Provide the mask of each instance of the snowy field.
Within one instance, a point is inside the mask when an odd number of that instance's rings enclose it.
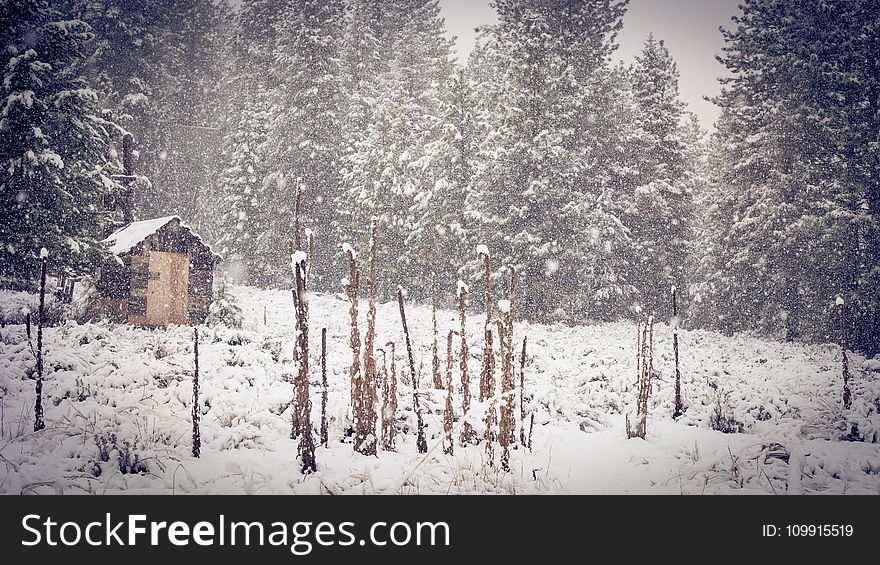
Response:
[[[6,292],[0,298],[0,314],[9,323],[0,329],[0,492],[10,494],[145,493],[180,494],[244,493],[421,494],[468,493],[637,493],[678,494],[783,493],[880,494],[880,361],[850,354],[854,402],[850,412],[841,407],[840,349],[833,345],[786,344],[744,336],[727,337],[707,331],[680,331],[682,389],[687,409],[680,421],[672,421],[673,387],[672,328],[656,325],[654,365],[659,374],[650,400],[647,440],[625,438],[625,414],[634,409],[636,327],[631,322],[580,326],[516,324],[517,353],[525,335],[529,341],[525,378],[525,409],[535,414],[533,451],[520,447],[511,453],[511,473],[487,465],[484,446],[456,447],[454,456],[443,455],[441,440],[443,392],[430,390],[430,308],[410,304],[407,314],[427,410],[428,455],[416,453],[411,387],[396,302],[378,306],[377,345],[396,341],[400,399],[398,450],[369,457],[354,453],[348,437],[348,303],[340,296],[315,294],[311,300],[313,426],[320,420],[320,327],[328,328],[330,444],[316,449],[318,473],[301,476],[294,441],[289,438],[293,335],[291,293],[236,287],[232,289],[245,317],[243,330],[202,326],[200,349],[202,453],[198,460],[191,456],[192,329],[184,326],[155,331],[122,325],[66,322],[45,331],[46,373],[44,395],[46,429],[33,433],[34,359],[20,321],[21,296]],[[474,310],[469,321],[471,391],[476,391],[482,346],[480,314]],[[441,334],[458,319],[445,310],[440,317]],[[483,408],[474,402],[471,421],[480,427]],[[442,364],[445,368],[445,339],[441,339]]]

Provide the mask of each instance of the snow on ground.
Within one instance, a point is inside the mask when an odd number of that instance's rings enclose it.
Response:
[[[636,327],[624,322],[575,327],[521,323],[515,328],[516,351],[527,334],[526,409],[535,413],[533,452],[521,447],[512,452],[510,473],[487,465],[484,446],[456,447],[454,456],[443,455],[441,433],[444,392],[424,390],[429,454],[416,453],[411,385],[396,302],[379,305],[376,345],[396,341],[400,419],[397,452],[368,457],[354,453],[344,431],[348,425],[348,304],[341,296],[313,294],[310,299],[312,337],[328,328],[330,446],[316,449],[318,473],[303,478],[296,461],[296,443],[289,438],[293,334],[291,293],[233,287],[245,318],[244,328],[200,327],[202,457],[191,456],[192,327],[153,330],[105,323],[66,323],[45,330],[45,430],[33,433],[34,359],[19,320],[0,328],[0,488],[2,493],[459,493],[856,493],[880,494],[880,362],[850,354],[854,403],[850,412],[841,407],[840,353],[838,347],[780,343],[744,336],[727,337],[707,331],[680,331],[682,388],[688,410],[678,422],[672,421],[672,328],[660,323],[655,327],[655,379],[646,440],[625,438],[625,416],[634,404]],[[407,311],[421,387],[430,387],[430,309],[410,304]],[[477,390],[481,350],[481,315],[475,311],[468,320],[471,390]],[[318,339],[312,339],[313,424],[317,427],[320,415]],[[474,401],[470,420],[479,426],[483,407]],[[438,327],[450,327],[452,310],[439,314]],[[24,297],[16,296],[16,306],[0,309],[18,315]]]

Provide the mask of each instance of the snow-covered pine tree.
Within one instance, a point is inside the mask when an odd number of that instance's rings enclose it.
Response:
[[[496,2],[500,24],[486,27],[472,61],[474,76],[481,78],[477,91],[481,143],[473,166],[474,174],[467,207],[468,220],[474,223],[475,243],[488,243],[500,265],[516,265],[524,295],[530,298],[521,310],[526,316],[539,317],[557,313],[570,317],[614,317],[624,308],[615,306],[614,313],[597,301],[594,287],[610,287],[623,306],[632,294],[617,271],[605,280],[596,280],[582,241],[583,231],[593,229],[586,221],[611,174],[589,163],[598,148],[620,144],[597,134],[595,142],[587,132],[597,120],[604,118],[605,107],[598,105],[604,85],[598,78],[607,72],[607,57],[614,48],[614,38],[625,9],[625,3],[586,0],[566,3],[526,3],[511,1]],[[602,237],[629,238],[623,230]],[[614,247],[614,253],[626,260],[626,249]],[[602,210],[612,215],[618,210],[610,206]],[[616,127],[603,130],[613,137]],[[604,191],[608,203],[613,192]]]
[[[344,118],[344,133],[348,150],[354,142],[358,132],[364,129],[369,121],[371,107],[375,99],[376,78],[386,70],[387,61],[383,56],[390,44],[390,39],[382,36],[384,16],[389,6],[380,0],[350,0],[346,6],[341,52],[341,61],[347,104],[347,112]]]
[[[873,54],[878,37],[874,2],[828,3],[816,0],[798,3],[746,1],[734,19],[735,29],[724,33],[726,44],[722,60],[732,74],[716,102],[723,108],[718,130],[720,162],[713,180],[715,193],[706,246],[712,255],[701,267],[702,277],[697,293],[709,302],[710,320],[721,320],[734,330],[754,326],[790,337],[835,339],[837,332],[834,302],[827,297],[841,294],[852,306],[849,332],[858,348],[870,353],[877,352],[880,332],[880,270],[877,259],[880,210],[880,190],[875,171],[878,161],[876,138],[879,116],[877,61]]]
[[[265,0],[245,0],[235,18],[233,32],[224,50],[226,54],[223,87],[224,116],[221,122],[223,145],[220,155],[221,164],[216,193],[217,210],[212,223],[217,234],[216,245],[225,260],[226,267],[240,282],[264,287],[278,281],[280,266],[272,260],[277,252],[272,246],[278,243],[260,226],[266,226],[267,217],[275,211],[267,204],[267,195],[276,189],[273,185],[263,183],[269,172],[263,149],[269,135],[270,87],[266,70],[271,63],[272,50],[266,50],[262,42],[274,37],[273,17],[275,13]]]
[[[137,168],[142,171],[149,170],[147,164],[158,157],[159,146],[155,144],[159,124],[164,118],[160,98],[159,85],[167,69],[166,54],[160,47],[168,37],[158,0],[135,2],[127,0],[69,0],[64,3],[64,12],[89,24],[94,31],[96,38],[86,62],[86,72],[89,79],[101,96],[102,105],[110,110],[117,121],[134,136],[137,146]]]
[[[686,148],[682,139],[684,105],[679,98],[677,65],[663,42],[649,35],[633,69],[633,92],[637,113],[638,137],[631,142],[638,155],[638,183],[632,196],[632,206],[627,212],[626,220],[638,247],[638,261],[632,281],[641,292],[644,310],[669,316],[667,289],[673,285],[685,286],[691,235],[692,200]]]
[[[62,0],[64,14],[84,20],[95,30],[96,40],[86,56],[87,75],[101,96],[101,103],[127,131],[133,134],[136,147],[136,170],[153,181],[149,189],[136,192],[136,204],[141,216],[180,214],[199,231],[210,226],[207,217],[212,177],[211,156],[219,146],[217,124],[222,105],[216,104],[220,84],[221,57],[226,19],[222,16],[231,9],[227,1],[199,0],[178,3],[171,0],[147,0],[136,2],[128,0]]]
[[[413,297],[427,297],[430,289],[420,281],[427,280],[437,260],[434,250],[441,235],[436,228],[436,217],[424,213],[435,191],[448,187],[446,155],[437,143],[445,135],[443,105],[450,69],[449,52],[450,48],[437,0],[407,0],[389,5],[383,13],[381,29],[382,37],[392,39],[388,69],[378,77],[373,91],[383,93],[372,105],[367,127],[358,132],[344,161],[343,190],[338,202],[342,214],[337,226],[348,240],[365,241],[362,230],[371,216],[377,217],[386,236],[379,260],[384,277],[379,286],[380,295],[391,297],[395,283],[402,283],[413,289]],[[431,225],[423,228],[423,220]]]
[[[466,252],[467,238],[462,211],[465,205],[467,191],[472,177],[472,159],[478,145],[475,137],[476,127],[474,120],[472,91],[464,68],[459,68],[449,75],[445,92],[440,101],[439,128],[439,137],[425,146],[425,153],[429,168],[427,172],[434,180],[429,197],[417,199],[412,208],[416,226],[407,243],[414,256],[426,258],[432,254],[442,257],[452,265],[462,265],[470,255]],[[450,286],[456,279],[457,275],[453,270],[444,282]]]
[[[154,0],[162,14],[162,39],[159,53],[163,54],[161,75],[153,90],[159,116],[152,142],[158,145],[155,150],[144,154],[144,173],[149,175],[152,187],[144,195],[142,205],[146,218],[174,214],[179,215],[201,234],[213,234],[213,217],[216,212],[212,189],[219,175],[215,165],[222,144],[221,123],[224,106],[217,103],[221,96],[224,59],[230,34],[228,13],[232,8],[227,0],[190,0],[186,2],[167,0]]]
[[[0,209],[0,239],[5,243],[0,250],[0,274],[4,285],[29,285],[39,274],[39,250],[45,246],[53,258],[55,273],[76,274],[87,272],[102,255],[98,241],[108,220],[103,203],[105,198],[122,190],[112,174],[120,172],[117,162],[111,160],[111,140],[120,129],[105,117],[99,106],[97,94],[83,77],[83,57],[93,36],[91,28],[81,20],[68,20],[42,0],[16,0],[2,3],[0,18],[4,23],[0,36],[0,45],[7,55],[2,71],[2,113],[0,117]]]
[[[340,57],[343,27],[343,4],[341,0],[293,0],[281,21],[272,69],[277,86],[273,89],[270,134],[264,145],[270,173],[266,179],[269,187],[278,187],[266,191],[267,203],[274,212],[268,219],[267,231],[277,238],[288,238],[292,213],[292,179],[299,177],[303,179],[303,224],[310,226],[329,241],[331,233],[321,234],[321,227],[332,225],[335,213],[333,203],[338,185],[339,160],[344,147],[341,133],[342,119],[345,114],[343,79]],[[326,276],[334,258],[328,253],[318,258],[313,283],[319,290],[336,281],[337,277]],[[272,254],[271,244],[266,254]],[[331,242],[327,248],[336,249]]]
[[[585,189],[579,205],[582,209],[577,213],[587,216],[578,245],[569,251],[578,261],[560,261],[558,274],[554,277],[557,284],[573,278],[586,282],[577,294],[566,293],[561,289],[554,291],[569,297],[566,307],[579,318],[613,319],[629,315],[636,310],[641,299],[640,289],[636,286],[637,244],[626,221],[626,213],[631,208],[638,172],[638,155],[632,150],[638,137],[637,110],[633,97],[629,70],[621,64],[612,67],[596,69],[585,81],[583,110],[579,117],[579,176]]]

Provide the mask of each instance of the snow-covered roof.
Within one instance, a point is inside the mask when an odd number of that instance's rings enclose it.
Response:
[[[102,241],[109,245],[111,253],[118,256],[126,253],[173,221],[177,220],[183,228],[188,229],[192,235],[202,243],[215,257],[220,258],[201,237],[184,224],[178,216],[168,216],[159,218],[134,222],[116,231]]]

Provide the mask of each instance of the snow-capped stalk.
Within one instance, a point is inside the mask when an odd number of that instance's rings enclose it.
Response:
[[[469,290],[467,286],[463,281],[458,281],[458,289],[460,324],[460,363],[459,363],[461,378],[462,412],[463,421],[461,434],[461,443],[473,443],[477,440],[475,432],[470,424],[466,419],[469,411],[470,405],[469,373],[467,364],[468,352],[466,330],[466,312],[468,292]]]
[[[365,455],[375,455],[377,451],[376,426],[377,417],[376,408],[377,401],[375,384],[377,371],[374,349],[376,316],[377,251],[377,219],[372,219],[371,224],[369,247],[369,272],[367,284],[368,300],[367,327],[364,341],[363,362],[363,374],[359,384],[359,407],[360,411],[356,418],[356,434],[354,440],[354,449]]]
[[[523,339],[520,361],[520,414],[521,418],[520,427],[520,444],[526,447],[526,441],[525,420],[526,416],[524,404],[524,370],[526,357],[527,337],[526,335]]]
[[[444,442],[444,453],[449,454],[453,454],[455,441],[453,437],[453,338],[458,332],[450,330],[447,337],[447,357],[445,387],[447,392],[445,405],[443,425],[445,437]]]
[[[288,259],[295,278],[295,272],[296,268],[294,258],[295,253],[298,251],[293,240],[288,239],[287,244]],[[296,317],[298,314],[296,304],[296,290],[295,287],[291,289],[291,293],[294,305],[294,327],[297,327],[298,321]],[[295,341],[292,354],[293,362],[296,363],[299,361],[299,350]],[[294,428],[298,427],[298,424],[294,423]],[[297,414],[295,410],[293,414]]]
[[[357,268],[355,251],[347,244],[344,248],[347,254],[349,269],[348,278],[343,279],[343,285],[350,302],[349,312],[350,320],[350,334],[349,343],[352,353],[352,361],[349,369],[351,406],[353,416],[356,420],[360,411],[359,405],[360,399],[359,391],[360,369],[360,337],[358,325],[358,300],[359,272]]]
[[[404,333],[413,390],[413,401],[417,419],[417,448],[419,453],[427,453],[427,445],[424,432],[424,425],[419,403],[418,392],[418,378],[416,373],[410,338],[405,314],[403,292],[402,287],[397,286],[397,297],[402,325]]]
[[[852,400],[850,386],[849,387],[850,376],[848,366],[848,360],[846,350],[846,332],[845,305],[843,297],[838,297],[836,301],[839,313],[840,333],[840,339],[842,366],[843,390],[843,405],[845,409],[850,409]]]
[[[491,326],[492,322],[492,292],[490,262],[490,256],[488,250],[485,246],[477,246],[477,253],[483,262],[484,294],[485,312],[486,316],[484,324],[484,345],[479,387],[479,395],[480,403],[490,399],[485,418],[485,434],[487,460],[490,466],[494,465],[494,451],[496,411],[495,391],[496,387],[495,378],[495,358]]]
[[[267,307],[268,306],[264,305],[263,310],[263,318],[264,326],[266,326],[268,325],[267,320]]]
[[[306,296],[307,291],[306,287],[307,257],[302,251],[298,250],[291,254],[291,265],[294,275],[293,299],[294,304],[296,336],[294,346],[294,361],[298,366],[297,373],[294,378],[294,395],[291,413],[291,440],[303,435],[308,427],[311,435],[309,390],[308,381],[308,360],[301,356],[308,353],[308,302]]]
[[[326,367],[326,339],[327,329],[322,327],[321,338],[321,363],[322,385],[321,423],[320,428],[320,443],[326,447],[328,446],[328,429],[327,414],[328,392],[328,387]]]
[[[299,430],[294,429],[294,438],[297,434],[301,437],[298,449],[302,463],[301,471],[303,474],[316,471],[314,444],[310,419],[311,409],[311,402],[309,396],[309,363],[308,338],[309,330],[308,309],[305,286],[306,266],[305,253],[299,252],[294,258],[295,282],[295,300],[297,316],[297,324],[296,339],[299,352],[299,364],[296,379],[296,387],[297,395],[294,410],[298,415]]]
[[[677,296],[676,287],[672,286],[671,290],[673,307],[673,343],[675,370],[674,405],[673,419],[677,419],[683,414],[681,395],[680,373],[679,366],[678,322],[677,305]]]
[[[382,416],[382,427],[383,449],[386,451],[394,451],[396,448],[396,425],[397,403],[397,379],[395,357],[395,342],[388,342],[385,347],[390,349],[390,372],[387,366],[386,351],[381,349],[383,356],[383,370],[382,389],[383,393]]]
[[[494,395],[494,354],[492,350],[491,337],[492,299],[492,294],[490,264],[490,258],[488,250],[485,246],[478,246],[478,256],[482,258],[484,269],[484,297],[486,317],[484,327],[484,344],[482,370],[481,374],[479,395],[480,403]]]
[[[42,341],[43,343],[43,328],[45,317],[45,293],[47,270],[47,253],[42,248],[41,255],[40,290],[39,305],[37,324],[37,338],[36,359],[37,379],[35,387],[35,408],[34,412],[35,418],[34,431],[38,431],[45,428],[42,400],[43,374],[44,369],[43,364]]]
[[[293,258],[295,253],[301,251],[301,195],[302,191],[301,178],[297,177],[295,182],[294,209],[294,218],[293,239],[288,239],[288,257],[292,267],[295,271],[295,267]],[[299,350],[295,345],[293,353],[293,359],[294,363],[299,362]],[[294,309],[294,316],[298,315],[296,306]],[[294,429],[298,429],[299,424],[295,422]],[[295,327],[299,321],[294,320]]]
[[[653,328],[654,320],[653,316],[649,316],[644,327],[641,346],[642,354],[642,370],[639,379],[637,397],[637,417],[635,430],[631,430],[627,420],[627,433],[628,437],[639,437],[644,439],[646,435],[646,426],[648,411],[648,401],[651,393],[653,372]]]
[[[438,336],[436,310],[437,310],[437,299],[436,274],[432,272],[432,280],[431,293],[433,338],[432,347],[432,368],[433,384],[434,388],[438,390],[444,388],[440,370],[440,361],[438,349]]]
[[[198,329],[194,327],[193,338],[194,366],[192,408],[193,435],[192,440],[192,455],[197,458],[200,457],[200,449],[201,445],[200,430],[199,393],[199,351],[198,347],[199,343]]]

